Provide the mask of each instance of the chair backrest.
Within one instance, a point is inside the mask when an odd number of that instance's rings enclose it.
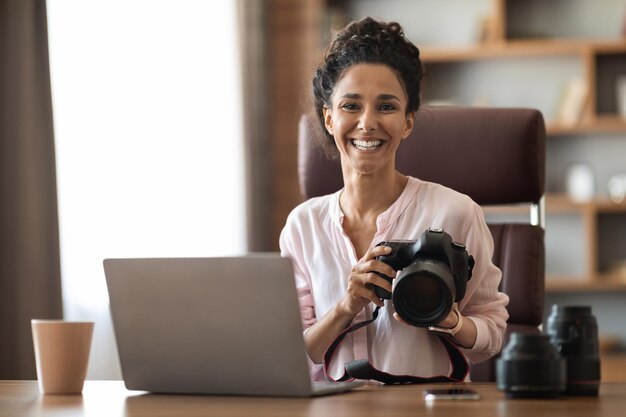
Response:
[[[402,142],[397,155],[397,169],[404,174],[445,185],[469,196],[480,205],[498,205],[523,203],[538,204],[545,191],[545,126],[541,112],[531,109],[475,108],[454,107],[422,108],[417,114],[415,125],[410,138]],[[510,296],[507,336],[514,331],[537,332],[543,318],[545,261],[543,228],[528,224],[506,223],[489,225],[495,244],[493,262],[504,272],[500,289]],[[321,133],[310,117],[304,115],[300,121],[298,160],[300,188],[305,199],[338,191],[343,185],[339,161],[327,158],[319,143]],[[488,361],[471,366],[471,378],[475,381],[495,381],[495,358]]]

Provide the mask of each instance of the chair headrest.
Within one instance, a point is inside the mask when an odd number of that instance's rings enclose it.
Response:
[[[423,107],[417,114],[412,134],[399,146],[396,165],[401,173],[441,184],[468,195],[480,205],[490,205],[538,202],[545,191],[545,126],[541,113],[534,109],[454,107]],[[299,174],[301,192],[305,198],[329,194],[344,187],[339,161],[328,159],[315,137],[317,130],[313,128],[317,121],[303,115],[299,128]]]

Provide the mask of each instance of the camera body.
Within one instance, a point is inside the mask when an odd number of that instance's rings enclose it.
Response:
[[[474,261],[473,257],[468,254],[464,245],[454,242],[449,234],[440,229],[428,229],[416,240],[394,240],[382,242],[376,246],[387,246],[392,249],[391,253],[375,258],[387,264],[397,271],[401,271],[396,278],[393,294],[378,286],[374,288],[376,295],[382,299],[392,299],[397,313],[408,323],[418,327],[434,326],[441,322],[449,313],[454,302],[458,302],[464,297],[468,281],[471,277]],[[392,278],[380,273],[376,273],[390,282]]]

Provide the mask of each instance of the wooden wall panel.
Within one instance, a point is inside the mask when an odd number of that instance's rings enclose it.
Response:
[[[290,211],[302,201],[298,187],[297,168],[297,128],[300,115],[307,110],[306,105],[309,101],[311,79],[315,66],[321,54],[320,42],[321,36],[322,18],[326,2],[319,0],[268,0],[268,8],[268,88],[269,124],[271,155],[271,200],[272,204],[271,217],[271,241],[274,245],[272,249],[277,251],[279,234]]]

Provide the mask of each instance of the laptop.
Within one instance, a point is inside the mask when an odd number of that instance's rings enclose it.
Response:
[[[260,254],[239,257],[205,258],[105,259],[104,267],[114,328],[123,376],[127,389],[158,393],[267,396],[312,396],[343,392],[359,386],[363,382],[311,382],[304,343],[293,270],[291,261],[276,254]]]

